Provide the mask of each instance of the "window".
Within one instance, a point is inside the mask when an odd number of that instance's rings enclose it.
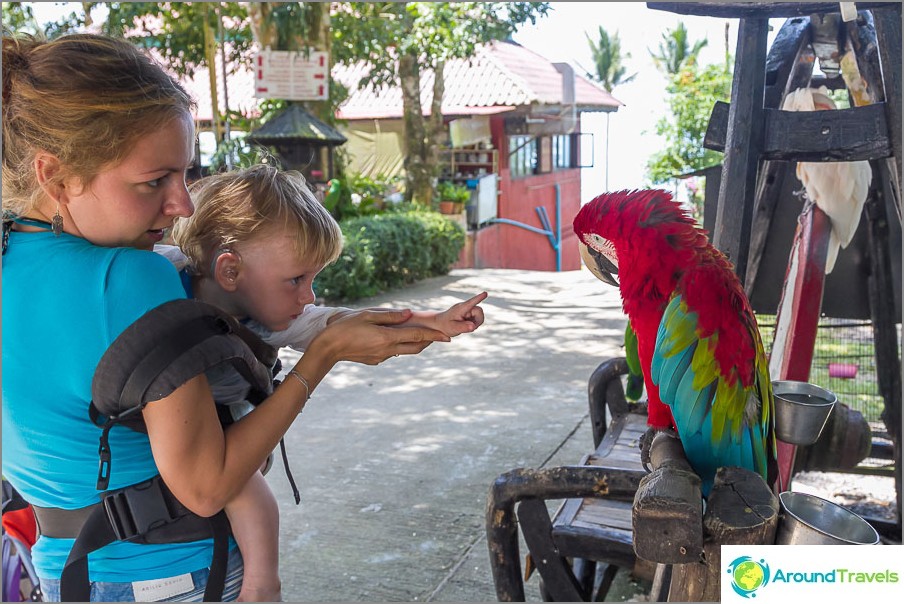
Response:
[[[536,138],[528,135],[514,135],[509,137],[509,165],[511,178],[518,178],[532,175],[536,173],[537,167],[537,143]]]
[[[572,144],[572,136],[568,135],[557,135],[553,137],[552,149],[553,155],[553,163],[554,169],[565,169],[574,167],[571,150]]]

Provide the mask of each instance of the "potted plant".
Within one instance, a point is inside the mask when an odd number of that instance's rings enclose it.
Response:
[[[450,181],[442,181],[438,183],[436,193],[439,200],[439,208],[441,213],[446,214],[458,214],[462,212],[464,207],[470,200],[471,192],[466,186],[457,184]]]

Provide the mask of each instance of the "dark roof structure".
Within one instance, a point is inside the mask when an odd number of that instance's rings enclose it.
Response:
[[[288,142],[308,142],[331,146],[341,145],[348,139],[335,128],[325,123],[312,115],[300,104],[292,103],[281,113],[269,120],[259,128],[249,134],[248,139],[253,142],[264,144],[274,144]]]

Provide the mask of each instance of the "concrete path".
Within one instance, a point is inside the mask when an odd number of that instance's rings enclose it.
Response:
[[[603,359],[620,354],[625,322],[617,290],[598,281],[586,270],[558,273],[468,268],[354,305],[442,309],[486,289],[485,324],[475,333],[459,336],[449,344],[434,344],[418,356],[394,358],[377,367],[340,363],[322,384],[286,438],[291,467],[301,492],[302,503],[296,506],[279,460],[267,476],[281,506],[281,573],[286,601],[495,601],[485,534],[484,513],[489,486],[498,475],[513,468],[576,463],[593,445],[586,398],[588,376]],[[527,600],[540,601],[536,574],[527,585]],[[290,367],[298,356],[284,350],[283,363]]]

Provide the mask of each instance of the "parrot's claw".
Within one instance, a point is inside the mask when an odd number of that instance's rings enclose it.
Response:
[[[657,430],[651,427],[649,427],[641,436],[639,440],[639,446],[641,453],[641,462],[644,469],[648,473],[652,472],[650,454],[650,450],[652,442]]]
[[[650,453],[653,440],[659,432],[676,439],[680,438],[677,432],[673,429],[661,429],[648,427],[644,434],[639,438],[639,447],[641,451],[641,460],[642,466],[648,473],[652,472]]]

